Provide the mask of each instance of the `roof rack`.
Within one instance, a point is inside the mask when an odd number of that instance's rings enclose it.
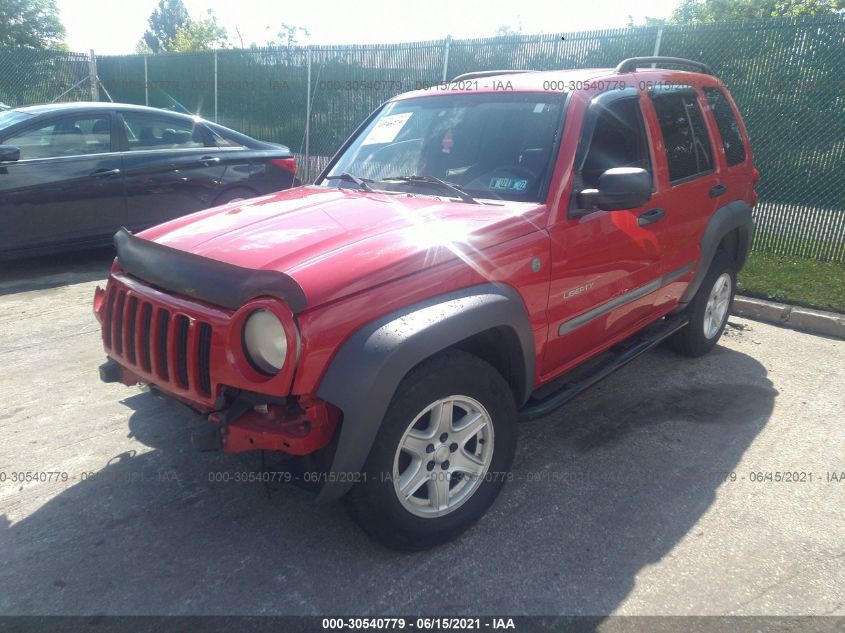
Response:
[[[635,71],[637,67],[647,64],[655,64],[660,63],[685,66],[691,67],[705,74],[714,75],[710,67],[703,63],[682,58],[663,56],[649,56],[645,57],[634,57],[625,59],[616,66],[615,72],[620,73],[626,73]]]
[[[467,80],[493,76],[509,74],[531,73],[538,71],[522,69],[512,69],[510,70],[498,70],[480,71],[465,73],[455,77],[448,83],[452,83],[458,81],[465,81]]]

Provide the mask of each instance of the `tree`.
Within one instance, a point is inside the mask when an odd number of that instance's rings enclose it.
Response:
[[[495,34],[496,37],[517,37],[521,35],[521,27],[515,29],[509,25],[500,25]]]
[[[227,30],[218,23],[212,11],[208,10],[208,17],[197,20],[191,18],[182,0],[159,0],[158,6],[148,18],[149,29],[145,32],[143,38],[135,48],[138,53],[180,52],[204,50],[227,47],[228,39]]]
[[[188,26],[190,19],[188,12],[182,0],[159,0],[158,6],[149,17],[148,21],[149,29],[143,34],[143,41],[152,52],[157,53],[171,50],[174,42],[180,30]]]
[[[137,43],[135,49],[135,54],[142,55],[148,55],[153,53],[152,49],[148,45],[142,37]]]
[[[215,17],[209,9],[207,18],[196,20],[189,20],[187,24],[178,30],[169,50],[182,52],[208,50],[218,48],[225,48],[228,44],[228,38],[226,29],[217,23],[216,15]]]
[[[695,24],[745,20],[758,18],[809,15],[840,12],[845,6],[845,0],[682,0],[681,4],[674,10],[668,22],[676,24]]]
[[[280,26],[280,30],[277,35],[278,39],[278,43],[282,46],[292,47],[297,45],[299,42],[299,35],[306,37],[310,36],[310,32],[306,28],[297,26],[290,25],[286,23],[282,23]]]
[[[294,26],[283,22],[277,27],[266,26],[264,31],[269,32],[274,28],[280,28],[275,37],[269,36],[264,46],[269,47],[293,47],[300,44],[299,37],[302,36],[306,37],[310,36],[310,31],[304,27]],[[249,48],[258,48],[260,45],[253,41]],[[241,37],[241,45],[243,48],[243,40]],[[236,30],[240,37],[240,30]]]
[[[39,49],[57,48],[64,49],[65,29],[60,20],[59,13],[55,0],[0,0],[0,46],[18,46]]]

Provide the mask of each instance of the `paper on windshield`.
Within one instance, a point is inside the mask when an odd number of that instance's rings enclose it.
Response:
[[[369,133],[362,143],[362,145],[384,143],[388,143],[393,141],[404,126],[413,113],[410,112],[386,116],[380,119]]]

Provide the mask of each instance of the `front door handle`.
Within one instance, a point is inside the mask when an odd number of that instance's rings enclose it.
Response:
[[[94,171],[91,175],[93,177],[101,178],[115,176],[121,173],[120,169],[114,168],[116,169],[99,169]]]
[[[209,166],[220,162],[220,157],[209,156],[205,156],[200,159],[200,163],[206,166]]]
[[[722,184],[718,184],[714,186],[709,190],[709,197],[714,198],[718,197],[724,194],[728,189],[727,185]]]
[[[665,215],[665,210],[662,208],[653,208],[639,215],[637,219],[638,226],[645,226],[656,222],[662,219]]]

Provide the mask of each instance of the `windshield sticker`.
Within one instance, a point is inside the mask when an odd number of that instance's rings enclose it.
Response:
[[[391,115],[381,118],[369,133],[362,143],[362,145],[389,143],[393,141],[399,133],[413,113],[407,112],[405,113]]]
[[[524,192],[527,188],[528,183],[528,179],[513,178],[494,178],[490,180],[489,189],[493,190],[508,191],[520,193]]]

